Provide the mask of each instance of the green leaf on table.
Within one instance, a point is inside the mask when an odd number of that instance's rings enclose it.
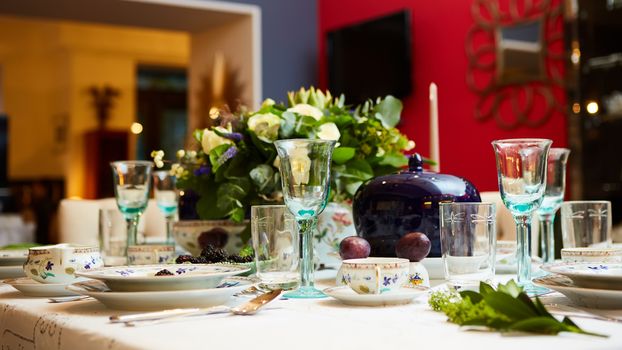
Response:
[[[523,291],[522,287],[521,287],[513,280],[511,280],[505,284],[499,284],[497,288],[499,292],[503,292],[510,295],[515,298],[516,297]]]
[[[488,284],[484,282],[480,282],[479,291],[482,296],[484,296],[490,293],[495,291],[495,289],[491,286]]]
[[[470,299],[472,303],[476,304],[480,302],[483,298],[482,294],[475,292],[476,291],[464,290],[466,291],[462,291],[459,293],[462,298],[468,298]]]
[[[351,147],[338,147],[334,149],[332,159],[336,164],[343,164],[350,160],[354,157],[355,153],[355,149]]]
[[[376,119],[380,120],[383,126],[388,129],[395,127],[399,123],[400,119],[401,112],[403,107],[402,102],[398,99],[390,95],[388,95],[373,108],[373,114]]]
[[[538,316],[531,308],[514,298],[510,295],[503,292],[496,291],[487,294],[483,296],[484,301],[494,309],[513,320],[518,320]]]

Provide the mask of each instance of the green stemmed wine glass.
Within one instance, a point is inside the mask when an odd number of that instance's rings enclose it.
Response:
[[[552,141],[545,139],[507,139],[493,141],[492,144],[495,152],[498,175],[499,190],[504,204],[510,211],[516,222],[518,282],[528,294],[539,294],[542,290],[531,283],[531,218],[533,213],[541,205],[546,186],[546,175],[547,157]]]
[[[330,167],[333,149],[336,141],[301,139],[291,139],[274,141],[280,161],[280,171],[285,203],[289,210],[295,217],[302,240],[301,279],[299,288],[284,295],[291,298],[319,298],[326,296],[314,287],[313,242],[313,235],[317,222],[318,216],[325,208],[329,191],[330,177]]]
[[[164,216],[166,221],[166,244],[175,244],[173,236],[173,225],[177,216],[178,208],[179,193],[176,187],[176,175],[171,174],[170,170],[160,170],[154,172],[153,176],[154,186],[154,196],[158,207]]]
[[[540,221],[540,239],[543,263],[549,263],[554,262],[554,223],[555,215],[563,201],[565,189],[565,181],[566,165],[570,150],[565,148],[551,148],[547,160],[547,172],[546,187],[542,204],[537,211]]]
[[[151,175],[153,163],[146,161],[119,161],[111,163],[113,175],[113,181],[116,199],[118,207],[125,218],[127,226],[127,247],[137,244],[137,230],[140,217],[147,207],[151,184]]]

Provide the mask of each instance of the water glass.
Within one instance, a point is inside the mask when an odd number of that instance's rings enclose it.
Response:
[[[124,265],[126,262],[125,254],[127,245],[127,230],[124,217],[117,209],[99,209],[99,244],[102,257],[106,266]]]
[[[494,276],[495,270],[496,237],[495,220],[495,205],[491,203],[440,203],[440,230],[442,258],[445,274],[445,278],[449,281],[449,285],[457,289],[478,289],[480,281],[488,281]]]
[[[176,187],[176,177],[168,170],[161,170],[159,171],[155,171],[153,175],[154,196],[158,207],[164,216],[166,221],[166,244],[175,244],[173,234],[173,224],[177,217],[179,193]]]
[[[561,204],[562,236],[564,248],[580,248],[584,247],[601,248],[611,247],[612,243],[611,232],[612,225],[611,210],[611,201],[568,201]]]
[[[285,205],[263,205],[251,207],[251,226],[252,242],[255,253],[255,259],[257,274],[261,281],[262,286],[269,289],[292,289],[297,288],[300,280],[299,264],[300,260],[299,253],[299,237],[294,216],[290,213]]]

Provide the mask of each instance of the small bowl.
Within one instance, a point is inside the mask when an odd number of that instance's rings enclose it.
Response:
[[[622,263],[622,248],[601,248],[584,247],[580,248],[562,248],[561,253],[562,261],[567,262],[588,262],[592,263],[596,262],[601,263]]]
[[[27,260],[23,266],[24,271],[27,276],[40,283],[73,283],[81,280],[75,273],[81,271],[95,269],[103,266],[103,261],[98,247],[72,244],[58,244],[56,245],[42,246],[30,248]]]
[[[242,241],[240,234],[247,228],[249,221],[247,220],[241,223],[237,223],[226,220],[190,220],[186,221],[182,220],[174,223],[173,235],[176,242],[186,250],[195,256],[199,256],[204,246],[211,245],[220,248],[224,248],[228,253],[233,254],[237,253],[242,247]]]

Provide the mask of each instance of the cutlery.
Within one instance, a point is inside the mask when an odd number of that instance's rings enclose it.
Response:
[[[615,317],[606,315],[599,312],[589,311],[582,308],[574,307],[568,305],[558,304],[548,304],[546,305],[548,312],[555,314],[562,314],[566,316],[589,318],[606,321],[613,322],[622,323],[622,318]],[[548,309],[553,307],[553,310]]]
[[[90,296],[82,295],[80,296],[58,297],[49,298],[49,302],[52,303],[61,303],[84,300],[92,298]]]
[[[205,315],[219,313],[224,313],[229,312],[235,315],[251,315],[255,313],[262,307],[279,296],[283,290],[279,289],[262,294],[247,302],[239,306],[233,307],[222,305],[204,308],[175,309],[153,312],[125,315],[116,315],[110,316],[110,323],[125,323],[126,326],[131,326],[155,324],[170,321],[189,316]]]

